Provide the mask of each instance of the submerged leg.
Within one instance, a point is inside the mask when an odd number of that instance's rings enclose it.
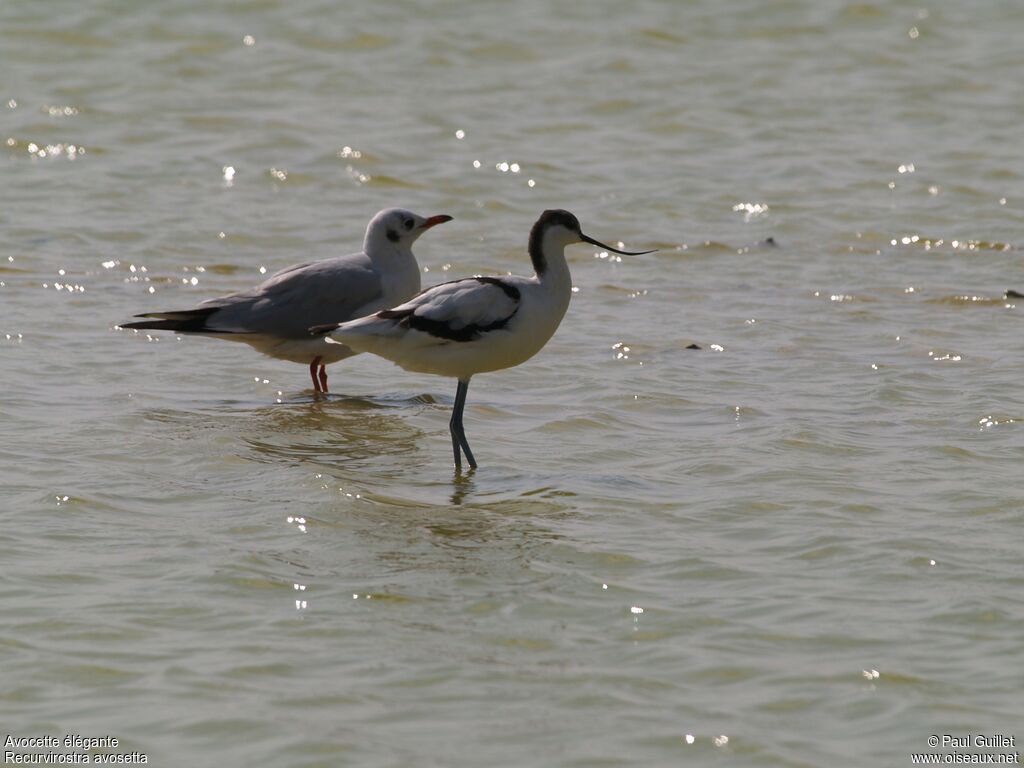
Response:
[[[326,365],[321,363],[319,367],[319,372],[318,374],[321,387],[323,393],[328,393]]]
[[[466,458],[471,468],[476,468],[477,464],[474,458],[465,435],[463,425],[463,413],[470,380],[459,380],[450,426],[454,454],[455,466],[457,470],[461,470],[461,459],[460,450],[465,453]]]
[[[322,392],[321,387],[317,375],[317,367],[320,363],[322,357],[318,356],[310,363],[310,367],[309,369],[315,392]],[[324,378],[326,378],[325,374]]]

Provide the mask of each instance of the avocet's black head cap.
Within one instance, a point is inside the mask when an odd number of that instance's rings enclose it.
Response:
[[[553,227],[562,226],[578,238],[580,234],[580,225],[578,219],[570,212],[560,209],[551,209],[543,212],[531,229],[528,250],[537,276],[543,275],[547,270],[547,260],[544,253],[543,242],[545,233]]]
[[[572,213],[562,209],[550,209],[544,211],[532,228],[530,237],[529,250],[536,271],[538,275],[542,274],[547,268],[546,260],[543,253],[543,237],[545,232],[554,226],[561,226],[578,236],[576,242],[585,242],[615,253],[626,255],[642,255],[655,252],[651,250],[638,252],[632,252],[620,250],[607,245],[582,233],[579,221]]]
[[[573,232],[579,233],[581,229],[579,221],[575,215],[568,211],[561,209],[550,209],[544,211],[535,224],[535,228],[546,229],[556,225],[560,225]]]

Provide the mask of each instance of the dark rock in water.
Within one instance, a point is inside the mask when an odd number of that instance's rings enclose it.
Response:
[[[773,236],[770,236],[764,240],[763,244],[770,247],[777,247],[777,242]]]
[[[1012,289],[1008,289],[1005,294],[1005,298],[1024,298],[1024,293]]]
[[[699,344],[693,343],[686,347],[686,349],[691,350],[700,350],[702,349]]]

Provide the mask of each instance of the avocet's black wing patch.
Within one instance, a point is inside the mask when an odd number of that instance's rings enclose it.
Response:
[[[458,342],[468,342],[480,338],[483,334],[503,329],[515,315],[520,305],[521,294],[516,286],[497,277],[474,277],[441,284],[422,292],[408,302],[393,309],[377,312],[377,318],[396,320],[401,327],[419,331],[441,339]]]

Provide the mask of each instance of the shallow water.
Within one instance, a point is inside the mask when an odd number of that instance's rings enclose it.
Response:
[[[1019,15],[1017,4],[797,2],[489,3],[199,3],[64,2],[0,5],[0,166],[4,175],[0,264],[0,477],[4,503],[0,715],[13,736],[112,735],[156,764],[284,766],[906,765],[931,734],[1014,734],[1021,739],[1024,403],[1020,383],[1021,300],[1003,298],[1007,288],[1024,290]],[[425,285],[462,275],[526,272],[525,234],[544,207],[570,208],[593,237],[660,253],[615,259],[578,245],[567,252],[578,292],[557,336],[527,365],[473,380],[465,423],[481,469],[455,476],[446,428],[455,384],[362,356],[331,367],[331,398],[314,401],[306,370],[221,341],[117,330],[118,321],[247,287],[284,265],[357,249],[370,215],[393,204],[456,217],[417,242]]]

